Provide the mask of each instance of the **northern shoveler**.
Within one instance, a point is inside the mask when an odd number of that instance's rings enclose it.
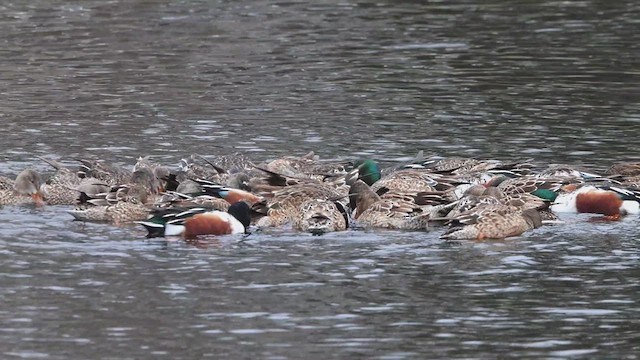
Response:
[[[201,193],[204,195],[208,195],[218,197],[226,200],[229,204],[233,204],[239,201],[243,201],[247,202],[251,205],[265,200],[262,197],[245,190],[237,189],[224,186],[202,179],[193,179],[201,188]]]
[[[247,233],[250,225],[250,207],[246,202],[241,201],[233,204],[229,207],[228,212],[203,208],[194,208],[178,212],[180,209],[174,209],[167,212],[158,212],[148,220],[136,222],[145,227],[148,232],[147,237],[180,236],[189,239],[202,235],[221,235]]]
[[[640,162],[620,162],[614,164],[606,170],[606,174],[611,175],[636,176],[640,176]]]
[[[105,164],[105,163],[95,160],[77,159],[81,164],[77,175],[81,178],[92,177],[100,180],[111,186],[121,184],[128,183],[131,179],[132,172],[128,170],[118,166]]]
[[[432,157],[425,160],[421,150],[412,163],[404,166],[404,168],[419,169],[425,169],[431,172],[441,174],[447,174],[453,176],[479,175],[481,173],[491,173],[495,174],[502,173],[509,173],[518,176],[525,175],[531,173],[533,165],[530,163],[531,159],[522,161],[506,162],[495,160],[480,160],[471,158],[455,157]]]
[[[380,195],[389,190],[395,190],[411,192],[430,191],[435,191],[438,184],[438,181],[434,179],[434,174],[424,170],[408,169],[402,169],[393,172],[383,177],[372,185],[371,184],[371,189]]]
[[[452,206],[451,204],[433,205],[420,205],[416,202],[416,198],[406,194],[398,193],[388,192],[381,196],[376,193],[366,184],[362,181],[358,180],[351,187],[349,196],[355,222],[360,226],[375,228],[379,228],[413,230],[425,230],[434,223],[430,221],[436,217],[440,217],[449,212]]]
[[[625,162],[621,163],[617,163],[611,166],[606,172],[608,174],[608,178],[613,181],[617,181],[626,188],[634,190],[640,190],[640,162]]]
[[[274,192],[271,198],[266,200],[266,203],[263,208],[257,210],[266,215],[258,220],[257,226],[261,227],[267,227],[280,226],[294,221],[300,214],[300,207],[304,202],[315,199],[324,200],[337,200],[347,195],[337,191],[333,186],[318,183],[316,184],[303,184],[284,187]]]
[[[301,204],[298,214],[293,221],[293,228],[299,231],[308,232],[316,235],[320,235],[329,232],[342,231],[347,229],[349,224],[349,220],[347,211],[344,205],[338,201],[325,200],[319,199],[310,199]]]
[[[44,205],[43,195],[40,189],[42,181],[40,175],[35,171],[31,169],[25,169],[14,180],[4,177],[0,181],[0,205],[12,205],[35,204],[36,206],[40,206]]]
[[[612,186],[605,188],[600,188],[590,185],[586,185],[578,188],[577,190],[559,195],[551,206],[552,211],[558,213],[591,213],[604,215],[607,219],[614,220],[620,219],[621,216],[629,214],[640,214],[640,194],[634,191]]]
[[[469,189],[461,199],[457,201],[454,208],[446,217],[455,218],[466,212],[472,211],[475,207],[482,207],[488,205],[503,205],[514,208],[519,210],[534,209],[538,210],[543,220],[553,220],[557,219],[555,215],[548,210],[551,202],[534,195],[526,192],[520,193],[512,193],[506,194],[498,188],[494,187],[486,187],[479,185],[475,185]]]
[[[142,186],[139,185],[135,186],[122,186],[114,188],[108,199],[95,199],[95,202],[91,202],[73,210],[68,211],[76,220],[94,222],[109,222],[119,226],[146,219],[151,211],[150,207],[146,205],[147,199],[147,190]],[[96,203],[101,205],[92,205]]]
[[[565,185],[573,183],[574,182],[570,179],[542,177],[534,175],[525,176],[513,178],[509,178],[503,175],[497,175],[484,185],[487,187],[495,186],[502,192],[507,195],[529,193],[547,201],[554,201],[556,197]]]
[[[224,211],[227,211],[230,206],[229,202],[221,198],[206,195],[192,196],[175,192],[166,192],[154,202],[153,206],[157,208],[188,208],[203,207],[209,209]]]
[[[70,186],[58,183],[48,184],[42,184],[41,189],[42,193],[47,204],[52,205],[75,205],[80,203],[83,196],[94,197],[99,196],[98,194],[109,192],[110,187],[96,179],[92,178],[88,178],[86,179],[82,179],[80,183],[76,185]]]
[[[471,240],[502,239],[508,237],[517,236],[529,230],[537,228],[542,225],[542,220],[538,211],[534,209],[520,210],[516,208],[500,204],[501,205],[486,205],[475,208],[454,218],[450,225],[450,229],[440,237],[447,240]]]
[[[92,206],[84,208],[80,208],[68,211],[77,221],[98,222],[107,222],[112,223],[117,226],[121,226],[145,219],[147,218],[151,211],[149,207],[143,204],[140,204],[128,202],[119,202],[113,205],[99,206]]]
[[[57,170],[52,176],[50,176],[40,189],[48,205],[75,205],[79,203],[83,193],[89,197],[93,197],[100,193],[105,193],[109,191],[109,186],[100,180],[91,177],[79,178],[76,172],[68,168],[59,162],[54,160],[38,157]]]
[[[298,177],[302,174],[308,174],[313,173],[313,168],[318,165],[319,157],[313,151],[301,157],[291,156],[287,156],[273,160],[264,164],[264,169],[286,176]]]

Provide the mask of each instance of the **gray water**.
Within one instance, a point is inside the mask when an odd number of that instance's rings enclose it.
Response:
[[[618,160],[638,160],[637,136],[640,131],[640,5],[635,1],[351,1],[279,2],[255,1],[33,1],[0,4],[0,74],[1,174],[13,175],[26,166],[48,169],[35,155],[64,159],[90,155],[129,166],[142,154],[171,165],[192,152],[209,155],[242,151],[258,161],[312,150],[327,159],[370,156],[392,165],[417,153],[506,159],[533,158],[540,162],[579,164],[601,169]],[[395,359],[585,358],[634,359],[640,358],[640,262],[638,218],[627,218],[618,223],[591,223],[584,217],[569,217],[563,226],[543,227],[516,239],[499,242],[450,244],[439,241],[439,232],[369,232],[352,230],[320,237],[277,231],[191,243],[144,240],[144,229],[72,222],[62,206],[41,209],[4,207],[0,213],[0,359],[189,359],[200,358],[293,359],[362,358]]]

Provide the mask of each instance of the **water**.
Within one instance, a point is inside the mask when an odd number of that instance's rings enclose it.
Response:
[[[0,172],[12,175],[28,165],[47,170],[34,154],[69,159],[87,154],[130,166],[140,154],[170,164],[195,151],[204,155],[244,151],[257,160],[313,150],[326,159],[371,156],[393,164],[417,153],[510,159],[531,157],[541,162],[583,164],[600,170],[616,160],[636,160],[639,124],[638,71],[640,5],[630,0],[611,2],[583,1],[336,2],[196,1],[35,1],[0,4],[0,117],[2,139]],[[0,208],[0,358],[94,359],[295,358],[323,359],[332,358],[596,358],[637,359],[640,355],[638,218],[628,218],[616,224],[589,223],[584,217],[568,218],[565,227],[544,227],[513,240],[475,244],[442,244],[438,233],[349,231],[316,238],[280,231],[254,234],[244,240],[223,238],[192,244],[144,239],[144,229],[73,223],[62,207],[39,208]]]

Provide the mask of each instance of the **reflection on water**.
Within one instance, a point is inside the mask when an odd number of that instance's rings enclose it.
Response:
[[[640,121],[635,99],[638,43],[634,22],[640,6],[628,0],[607,4],[592,2],[527,2],[513,6],[512,2],[412,3],[400,5],[367,2],[334,4],[274,3],[256,1],[248,3],[193,1],[178,4],[119,1],[105,3],[88,1],[77,5],[47,2],[5,5],[0,23],[3,31],[3,121],[8,127],[5,153],[11,158],[27,158],[34,153],[52,153],[67,156],[90,152],[118,160],[130,159],[143,153],[175,158],[192,152],[215,153],[233,148],[256,152],[260,158],[291,151],[319,150],[326,154],[372,153],[389,160],[423,149],[441,154],[540,157],[544,159],[580,162],[588,154],[592,163],[631,157],[627,148],[636,138],[628,129]]]
[[[312,150],[327,158],[369,155],[395,162],[423,150],[441,155],[536,158],[542,161],[606,166],[613,160],[635,159],[640,105],[636,98],[639,40],[637,29],[640,6],[631,0],[611,2],[582,1],[347,2],[185,1],[181,2],[99,1],[37,1],[0,4],[0,92],[0,121],[3,126],[1,173],[13,173],[36,162],[33,154],[69,158],[86,153],[129,165],[135,157],[150,154],[169,164],[194,151],[205,155],[243,150],[258,160]],[[62,209],[1,208],[0,213],[0,352],[3,358],[274,358],[446,358],[541,357],[548,358],[637,358],[638,259],[636,218],[616,224],[583,224],[541,228],[518,240],[480,244],[442,244],[435,233],[351,231],[315,238],[288,233],[253,234],[245,243],[229,237],[197,244],[143,240],[143,229],[73,223]]]

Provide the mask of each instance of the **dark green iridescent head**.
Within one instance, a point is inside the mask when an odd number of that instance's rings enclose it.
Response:
[[[381,171],[379,165],[375,161],[370,159],[364,160],[358,160],[354,162],[354,168],[358,168],[359,173],[358,178],[363,181],[370,186],[381,178]]]
[[[555,200],[558,195],[558,193],[548,189],[538,189],[534,191],[531,194],[536,196],[546,201],[550,201],[551,202],[555,201]]]

